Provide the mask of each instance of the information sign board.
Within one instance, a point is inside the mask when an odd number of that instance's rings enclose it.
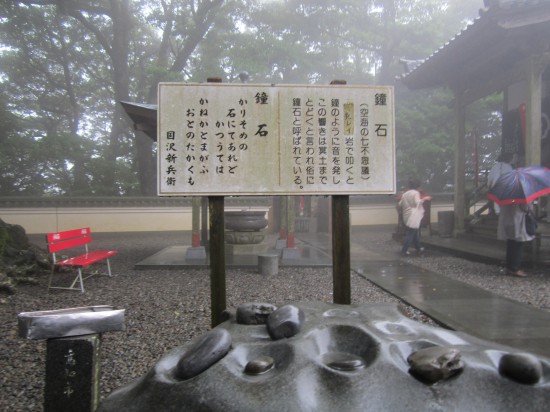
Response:
[[[395,193],[394,90],[388,86],[355,86],[349,85],[325,86],[241,84],[214,84],[160,83],[158,115],[158,192],[159,196],[230,195],[289,195],[372,194]]]

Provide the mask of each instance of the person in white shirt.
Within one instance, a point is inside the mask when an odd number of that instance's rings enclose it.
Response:
[[[409,190],[403,194],[399,202],[398,206],[402,214],[404,224],[406,228],[401,251],[402,255],[406,256],[410,255],[409,248],[412,244],[416,248],[417,252],[421,252],[423,249],[420,243],[419,232],[422,219],[424,215],[424,209],[423,204],[425,200],[431,200],[431,196],[428,196],[421,198],[419,190],[420,185],[417,180],[410,180],[408,183]]]

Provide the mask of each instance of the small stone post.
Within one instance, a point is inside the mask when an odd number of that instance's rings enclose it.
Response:
[[[99,404],[100,355],[101,337],[98,333],[97,334],[53,339],[47,339],[45,390],[44,395],[44,412],[70,411],[95,411]]]
[[[119,331],[125,329],[123,309],[115,310],[110,306],[85,307],[35,312],[23,312],[18,315],[19,336],[28,339],[47,339],[47,345],[45,375],[44,412],[93,412],[99,407],[101,351],[101,333],[109,331]]]

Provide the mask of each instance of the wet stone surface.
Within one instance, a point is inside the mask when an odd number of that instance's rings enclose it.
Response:
[[[266,325],[238,323],[235,311],[230,312],[231,318],[198,340],[169,352],[143,378],[115,391],[101,403],[99,412],[132,412],[185,410],[190,411],[211,410],[229,412],[266,411],[360,411],[405,410],[424,411],[456,410],[546,411],[550,402],[550,359],[527,354],[516,354],[511,348],[475,338],[469,335],[419,323],[407,318],[392,304],[335,305],[316,302],[299,302],[281,307],[270,314]],[[258,303],[241,306],[251,309]]]

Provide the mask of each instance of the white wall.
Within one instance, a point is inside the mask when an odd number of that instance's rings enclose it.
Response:
[[[62,208],[0,208],[0,217],[5,223],[21,225],[28,234],[41,234],[83,227],[91,227],[94,232],[121,232],[191,230],[192,226],[191,207],[114,207],[72,208],[64,207]],[[350,205],[350,218],[352,226],[393,224],[397,224],[397,215],[394,203],[384,204]],[[438,221],[437,211],[453,210],[453,204],[432,204],[431,217],[432,224]],[[266,210],[266,207],[254,207],[245,209],[256,210]],[[241,207],[226,207],[226,210],[241,210]]]

